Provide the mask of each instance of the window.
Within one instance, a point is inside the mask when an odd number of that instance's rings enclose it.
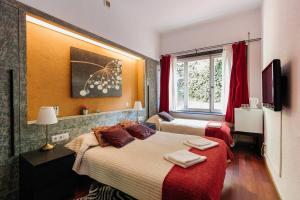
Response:
[[[221,99],[223,84],[223,74],[221,53],[211,54],[202,56],[185,58],[179,58],[175,66],[174,73],[174,96],[173,108],[178,111],[192,111],[215,112],[221,112],[222,106],[222,97]]]

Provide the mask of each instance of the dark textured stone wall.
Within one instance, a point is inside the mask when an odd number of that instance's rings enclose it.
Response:
[[[146,59],[146,90],[145,88],[146,93],[145,98],[146,96],[146,109],[147,117],[150,117],[158,112],[157,97],[157,68],[159,63],[157,61],[150,59]]]
[[[13,0],[0,0],[0,73],[6,72],[7,74],[0,77],[0,168],[0,199],[18,199],[19,177],[19,172],[18,157],[19,153],[37,149],[45,143],[45,136],[43,127],[27,123],[27,106],[26,83],[26,28],[25,15],[26,11],[52,21],[72,29],[78,32],[103,41],[122,49],[140,55],[146,62],[146,82],[149,86],[145,85],[145,103],[146,110],[140,115],[148,116],[157,113],[156,73],[158,62],[154,60],[116,44],[84,30],[41,12],[21,4]],[[122,111],[108,112],[83,116],[63,117],[57,124],[49,126],[49,136],[61,133],[69,133],[71,138],[73,138],[82,133],[89,132],[91,127],[102,125],[111,125],[125,119],[136,120],[136,112],[132,110],[124,110]],[[13,156],[11,150],[10,131],[10,118],[13,114],[8,110],[2,108],[8,108],[9,96],[7,92],[9,87],[10,81],[8,76],[8,70],[14,70],[13,85],[14,92],[13,97],[14,111],[13,109],[14,121],[14,154]],[[146,91],[149,87],[149,93]]]
[[[19,19],[19,9],[7,1],[0,1],[0,199],[17,199],[18,181],[18,165],[19,143],[19,112],[20,114],[19,105],[19,71],[20,69],[18,52],[19,46]]]
[[[91,132],[91,128],[98,126],[105,125],[114,125],[121,121],[126,119],[135,120],[137,119],[137,112],[131,109],[127,110],[115,111],[83,115],[73,116],[60,118],[58,123],[48,126],[49,138],[53,135],[64,133],[70,133],[70,140],[83,133]],[[45,127],[38,125],[34,124],[34,122],[29,122],[26,127],[22,130],[21,139],[21,152],[25,152],[37,149],[42,146],[45,142]],[[142,112],[140,112],[139,116],[143,116]]]

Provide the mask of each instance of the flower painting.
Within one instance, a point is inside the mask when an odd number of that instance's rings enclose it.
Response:
[[[76,98],[109,97],[116,97],[122,95],[122,63],[120,60],[101,55],[91,52],[77,48],[71,47],[71,59],[72,81],[72,97]]]

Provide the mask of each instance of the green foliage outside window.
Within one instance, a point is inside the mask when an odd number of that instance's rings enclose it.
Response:
[[[209,60],[203,60],[197,61],[199,60],[191,62],[188,63],[189,77],[189,85],[188,83],[189,89],[188,87],[189,98],[202,102],[207,102],[208,104],[210,97],[210,71]]]
[[[210,70],[209,63],[203,63],[201,59],[196,61],[190,62],[188,64],[189,77],[188,75],[188,92],[189,98],[202,102],[208,103],[210,98]],[[214,89],[215,89],[214,94],[214,102],[221,102],[222,80],[222,58],[215,58],[214,61],[215,74],[214,75],[215,82]],[[176,71],[177,79],[177,95],[183,98],[184,94],[184,62],[178,62]]]
[[[217,102],[221,102],[221,97],[223,84],[222,77],[222,59],[220,58],[216,58],[218,59],[215,59],[215,79],[214,83],[215,81],[214,91],[215,89],[214,94],[214,101]]]

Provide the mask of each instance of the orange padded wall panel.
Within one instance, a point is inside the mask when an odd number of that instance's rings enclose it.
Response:
[[[95,112],[96,110],[105,111],[124,109],[132,107],[135,100],[140,100],[144,103],[144,92],[141,88],[140,84],[144,82],[144,75],[140,75],[144,68],[144,61],[138,61],[77,39],[48,29],[32,23],[27,22],[27,80],[28,120],[35,120],[40,106],[49,106],[58,105],[60,108],[60,117],[76,115],[80,114],[80,106],[84,104],[90,107],[89,112]],[[71,80],[70,49],[71,46],[103,55],[119,59],[122,61],[122,97],[117,97],[82,98],[71,98]]]

